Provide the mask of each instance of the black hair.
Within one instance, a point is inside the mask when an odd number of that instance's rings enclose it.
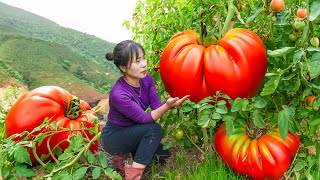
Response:
[[[114,61],[114,63],[118,68],[121,72],[123,71],[119,68],[122,67],[120,66],[127,67],[135,60],[132,58],[137,58],[140,56],[139,51],[140,50],[142,50],[143,54],[145,54],[144,47],[143,49],[142,45],[132,40],[126,40],[117,44],[114,48],[113,52],[107,52],[105,56],[107,60]]]

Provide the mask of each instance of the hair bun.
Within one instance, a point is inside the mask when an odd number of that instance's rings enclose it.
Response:
[[[112,61],[113,61],[114,57],[112,52],[108,52],[105,56],[107,60]]]

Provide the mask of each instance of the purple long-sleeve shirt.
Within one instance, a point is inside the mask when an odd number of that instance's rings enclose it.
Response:
[[[150,106],[152,110],[156,109],[161,106],[165,103],[160,101],[158,96],[153,78],[147,73],[147,76],[140,80],[140,86],[139,88],[131,86],[125,81],[123,77],[119,78],[113,87],[110,93],[109,99],[109,103],[110,109],[108,115],[108,121],[115,125],[122,126],[128,126],[133,125],[138,123],[143,124],[154,122],[153,118],[151,116],[151,112],[146,112],[146,109]]]

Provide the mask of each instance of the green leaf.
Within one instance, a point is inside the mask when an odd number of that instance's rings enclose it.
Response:
[[[289,21],[291,16],[290,17],[290,12],[288,10],[284,9],[280,11],[276,22],[275,21],[274,25],[281,26],[287,25]]]
[[[294,51],[295,47],[284,47],[284,48],[273,50],[267,50],[267,52],[268,56],[273,57],[277,57],[285,55],[290,53]]]
[[[253,121],[254,125],[260,128],[264,128],[265,126],[265,122],[263,121],[263,117],[260,113],[259,110],[256,109],[253,113]]]
[[[213,119],[214,119],[218,120],[222,118],[222,117],[219,113],[215,112],[214,112],[211,117]]]
[[[94,162],[95,158],[92,152],[90,151],[91,150],[87,151],[87,160],[89,164],[92,164]]]
[[[202,111],[199,113],[198,125],[201,126],[203,126],[207,124],[208,124],[209,120],[210,122],[210,117],[211,111],[207,109]]]
[[[299,51],[296,51],[293,57],[293,62],[299,62],[304,55],[305,55],[305,51],[301,49],[297,50]]]
[[[99,178],[101,174],[101,168],[99,167],[98,167],[94,168],[94,170],[92,172],[92,178],[95,179]]]
[[[168,149],[172,147],[174,147],[172,146],[176,143],[174,141],[170,141],[170,140],[166,142],[165,142],[163,147],[164,149]]]
[[[310,75],[311,79],[313,79],[318,76],[320,75],[320,52],[318,52],[314,54],[311,58],[309,64]]]
[[[70,152],[66,152],[66,150],[63,154],[58,157],[58,160],[66,160],[71,158],[74,157],[74,154]]]
[[[307,52],[311,52],[315,51],[320,52],[320,48],[318,47],[309,47],[305,50],[309,51]]]
[[[311,127],[312,126],[316,126],[316,125],[320,124],[320,118],[314,118],[316,119],[312,119],[310,122]]]
[[[226,105],[226,101],[225,100],[222,100],[218,101],[217,105],[219,106],[220,105]]]
[[[49,161],[46,165],[45,163],[45,169],[51,171],[55,168],[54,167]]]
[[[102,168],[106,168],[108,166],[107,161],[107,159],[104,153],[103,152],[99,152],[98,159],[99,166],[100,164]]]
[[[117,180],[118,180],[122,179],[121,175],[116,171],[114,171],[110,168],[109,168],[104,171],[105,175],[106,175],[111,178]]]
[[[276,76],[271,78],[264,86],[264,87],[260,95],[263,96],[269,95],[273,93],[277,88],[280,80],[281,74],[280,74]]]
[[[248,99],[243,99],[242,106],[242,111],[246,111],[247,109],[247,107],[249,103]]]
[[[282,107],[290,117],[293,117],[295,113],[295,107],[291,106],[283,105]]]
[[[59,178],[59,180],[72,180],[72,176],[68,174],[62,174]]]
[[[318,1],[314,1],[316,2],[313,2],[310,8],[309,22],[310,21],[312,21],[316,19],[320,14],[320,2]]]
[[[286,111],[283,110],[279,112],[278,117],[278,123],[281,137],[283,138],[281,139],[285,139],[289,129],[289,122],[291,118]]]
[[[74,151],[76,152],[83,147],[84,143],[84,139],[80,132],[79,132],[74,136],[73,136],[70,142],[69,148],[70,148]]]
[[[243,102],[241,98],[236,98],[234,101],[233,106],[232,104],[231,112],[235,112],[240,110],[242,106],[242,104]]]
[[[194,109],[188,106],[183,106],[180,108],[181,112],[185,112],[183,113],[189,112],[193,110]]]
[[[306,162],[305,161],[301,161],[297,163],[296,163],[294,167],[294,171],[299,171],[303,169],[306,165]]]
[[[222,106],[218,106],[216,109],[216,112],[220,114],[227,114],[228,112],[228,108],[224,105],[220,105]]]
[[[248,16],[247,23],[248,23],[255,19],[262,11],[264,9],[260,8],[254,13],[254,14],[249,17]]]
[[[206,109],[210,109],[214,107],[212,104],[204,104],[200,107],[199,111],[202,111]]]
[[[17,166],[16,167],[16,176],[19,177],[32,177],[36,176],[36,173],[34,172],[30,169],[28,169],[26,165],[19,165]]]
[[[87,171],[88,167],[82,167],[78,169],[73,173],[73,178],[76,179],[80,179],[84,177]]]
[[[263,108],[267,105],[267,101],[262,98],[263,97],[258,96],[253,99],[254,103],[254,107],[259,108]]]
[[[16,161],[22,163],[26,163],[30,165],[32,165],[31,158],[30,160],[30,155],[27,150],[23,147],[19,145],[17,145],[16,147],[15,145],[14,157]]]
[[[230,136],[231,136],[234,130],[234,127],[233,120],[229,119],[226,119],[225,124],[226,122],[226,127],[227,135]]]

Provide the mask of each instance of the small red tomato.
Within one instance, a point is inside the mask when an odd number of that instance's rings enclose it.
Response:
[[[308,105],[313,102],[316,98],[314,95],[309,95],[306,100],[306,104]]]
[[[302,8],[299,8],[297,11],[297,17],[302,18],[302,19],[306,17],[307,15],[307,10]]]
[[[285,4],[283,0],[272,0],[270,4],[270,8],[275,12],[279,12],[280,10],[285,8]]]

